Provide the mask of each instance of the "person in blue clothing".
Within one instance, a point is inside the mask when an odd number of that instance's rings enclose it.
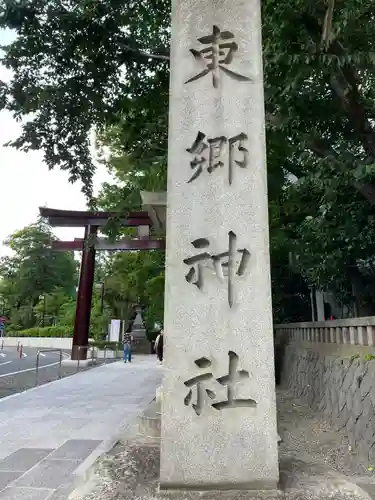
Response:
[[[124,342],[123,347],[124,345],[123,354],[123,358],[125,364],[127,361],[131,362],[132,360],[132,354],[131,349],[132,345],[132,336],[128,334],[126,334],[124,338]]]

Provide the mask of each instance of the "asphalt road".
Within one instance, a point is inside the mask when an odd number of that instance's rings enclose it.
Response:
[[[24,348],[22,354],[22,358],[19,351],[18,353],[16,347],[4,347],[4,348],[0,350],[0,379],[13,375],[22,374],[20,373],[35,371],[38,348]],[[39,366],[41,370],[43,367],[58,366],[60,357],[59,352],[48,352],[46,353],[41,353],[39,357]],[[69,357],[68,353],[63,353],[63,357]]]
[[[0,399],[26,390],[35,387],[36,383],[36,371],[35,371],[38,348],[25,348],[21,359],[20,354],[15,347],[5,347],[2,350],[0,342]],[[38,385],[44,384],[58,379],[60,375],[63,378],[77,374],[77,365],[62,366],[61,373],[59,369],[59,361],[60,357],[59,352],[47,352],[40,355],[39,362]],[[102,364],[105,360],[97,360],[97,364],[90,366],[81,366],[80,371],[90,370],[96,366]],[[63,352],[63,357],[69,358],[71,352]]]

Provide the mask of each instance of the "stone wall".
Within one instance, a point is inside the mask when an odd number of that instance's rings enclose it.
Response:
[[[368,456],[369,464],[375,464],[375,360],[366,361],[353,356],[345,358],[337,356],[329,356],[316,350],[307,348],[293,342],[285,347],[283,366],[282,384],[314,409],[324,412],[325,416],[336,430],[341,430],[346,434],[353,449],[364,455]]]
[[[71,350],[72,346],[72,338],[50,337],[4,337],[4,347],[16,347],[19,343],[23,345],[23,347],[36,348],[53,348],[67,350]]]

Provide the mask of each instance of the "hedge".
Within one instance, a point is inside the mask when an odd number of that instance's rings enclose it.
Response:
[[[73,328],[69,326],[50,326],[46,327],[37,327],[24,330],[9,332],[5,331],[5,336],[12,337],[19,337],[21,338],[30,337],[34,338],[39,337],[49,337],[64,338],[68,338],[73,336]]]
[[[113,342],[102,340],[101,341],[97,341],[89,342],[90,347],[95,347],[101,350],[102,350],[106,347],[109,350],[115,351],[117,350],[122,351],[123,349],[123,344],[120,342]]]

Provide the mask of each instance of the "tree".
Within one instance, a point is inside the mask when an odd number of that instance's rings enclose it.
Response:
[[[301,271],[310,284],[326,285],[340,275],[349,277],[342,288],[365,286],[363,276],[368,273],[372,232],[372,207],[375,203],[374,55],[375,33],[371,0],[349,0],[332,11],[332,2],[321,0],[263,0],[262,5],[267,137],[270,201],[279,203],[280,217],[276,237],[271,236],[271,242],[284,241],[273,248],[273,261],[289,266],[286,257],[289,251],[300,251]],[[97,0],[69,2],[29,0],[8,0],[0,13],[0,25],[17,30],[18,39],[6,49],[4,63],[15,72],[12,82],[2,87],[1,106],[14,112],[19,117],[33,116],[14,146],[44,150],[47,164],[70,170],[72,180],[83,179],[86,192],[90,195],[92,166],[87,136],[90,126],[106,127],[102,142],[110,142],[125,177],[121,186],[105,186],[97,204],[125,210],[140,206],[139,190],[153,183],[160,187],[165,181],[167,139],[169,2],[160,0],[143,0],[120,5],[114,1]],[[299,184],[286,194],[282,191],[287,173],[295,175]],[[355,235],[341,216],[348,208],[353,215],[354,225],[362,224]],[[312,241],[324,242],[322,253]],[[344,193],[352,202],[350,208],[343,198]],[[352,249],[346,243],[348,238],[355,243]]]
[[[326,185],[332,182],[328,169],[324,178],[319,173],[307,175],[297,183],[289,187],[285,192],[283,202],[284,214],[283,221],[290,236],[290,249],[298,258],[296,266],[311,286],[334,291],[343,304],[349,305],[355,300],[359,316],[372,315],[375,311],[375,285],[373,265],[374,259],[373,243],[375,236],[375,207],[363,201],[361,194],[354,192],[344,176],[336,181],[337,189],[329,191]]]
[[[11,256],[0,260],[1,293],[6,298],[8,306],[18,318],[16,322],[27,323],[23,326],[33,326],[34,319],[34,307],[38,304],[41,295],[47,295],[56,293],[56,289],[70,297],[74,291],[77,280],[77,265],[71,252],[57,252],[52,250],[51,243],[55,238],[50,228],[43,221],[39,221],[13,233],[4,243],[15,253]],[[27,316],[27,321],[19,318]]]
[[[91,127],[115,122],[118,111],[133,110],[137,106],[143,108],[150,96],[157,94],[167,78],[169,23],[169,2],[165,0],[144,0],[119,3],[115,0],[66,1],[50,0],[43,2],[36,0],[6,0],[0,8],[0,26],[15,30],[19,37],[6,49],[3,64],[14,72],[14,77],[9,86],[3,83],[0,98],[0,106],[10,110],[20,117],[34,113],[33,118],[23,126],[23,135],[12,145],[24,149],[43,149],[46,164],[51,168],[56,166],[70,172],[72,181],[82,180],[86,194],[91,193],[94,166],[91,159],[88,133]],[[150,126],[138,135],[146,152],[150,143],[144,137],[148,135],[154,115],[159,120],[163,100],[154,100],[153,110],[148,106],[149,113],[140,121]]]
[[[34,113],[34,117],[25,125],[23,135],[13,144],[18,147],[44,150],[47,164],[69,170],[73,181],[82,177],[86,192],[90,192],[93,167],[89,154],[88,133],[90,127],[116,123],[120,120],[127,125],[122,138],[122,146],[141,162],[148,163],[166,150],[168,87],[169,2],[165,0],[146,0],[120,4],[114,0],[69,1],[7,0],[0,13],[0,26],[15,29],[19,38],[5,50],[4,64],[15,72],[10,85],[3,84],[1,103],[20,117]],[[312,162],[317,163],[329,156],[339,176],[343,170],[352,170],[351,184],[373,204],[374,196],[372,164],[375,150],[374,129],[372,124],[374,95],[373,75],[374,31],[372,20],[372,1],[351,0],[332,11],[332,6],[324,1],[297,0],[289,1],[266,0],[262,2],[266,103],[268,122],[268,154],[277,157],[282,167],[300,177],[305,168],[300,159],[300,153],[308,151]]]
[[[131,252],[118,252],[109,260],[108,267],[106,272],[107,276],[104,283],[105,289],[105,300],[114,317],[125,320],[127,328],[132,318],[136,304],[140,303],[146,310],[145,318],[148,329],[153,329],[155,322],[162,322],[164,302],[164,252],[154,251],[135,251]]]

